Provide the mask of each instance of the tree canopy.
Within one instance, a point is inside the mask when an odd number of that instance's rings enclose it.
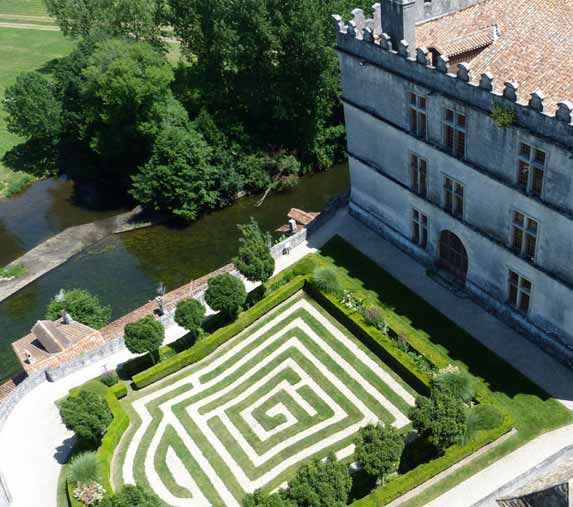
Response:
[[[56,320],[60,318],[63,311],[67,311],[73,319],[83,324],[95,329],[99,329],[109,323],[111,316],[111,306],[106,306],[101,304],[98,297],[83,289],[70,289],[61,291],[49,303],[46,313],[46,318],[50,320]]]
[[[223,312],[228,318],[234,318],[245,303],[247,296],[244,284],[240,279],[228,273],[212,277],[208,283],[208,288],[205,295],[205,299],[207,303],[213,310]]]
[[[62,403],[59,410],[63,421],[67,428],[72,431],[81,439],[95,444],[99,444],[113,418],[106,401],[101,395],[88,391],[83,391],[77,396],[68,396]]]
[[[403,439],[399,433],[391,426],[369,424],[361,429],[359,434],[355,441],[356,447],[355,455],[356,459],[362,466],[366,473],[383,481],[390,474],[397,471],[405,444]]]
[[[139,485],[126,485],[117,493],[104,499],[99,503],[100,507],[167,507],[167,505],[155,494]]]
[[[174,321],[180,326],[196,335],[201,328],[205,315],[205,307],[201,302],[193,298],[187,298],[178,302],[175,313]]]
[[[165,330],[162,324],[149,315],[126,325],[124,330],[125,344],[129,351],[135,354],[142,354],[148,352],[152,357],[162,344],[165,336]]]
[[[262,231],[255,219],[251,217],[250,223],[243,225],[238,225],[241,235],[239,242],[238,255],[235,257],[234,262],[239,272],[249,280],[254,282],[257,281],[265,282],[272,276],[275,266],[275,261],[270,252],[271,238],[270,234]]]

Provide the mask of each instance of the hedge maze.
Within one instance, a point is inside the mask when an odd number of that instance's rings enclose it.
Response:
[[[120,482],[145,484],[152,489],[171,506],[239,506],[245,493],[264,487],[272,490],[284,484],[304,461],[334,452],[338,458],[352,460],[353,438],[361,426],[381,420],[400,429],[410,424],[405,413],[414,402],[415,393],[347,331],[336,323],[320,306],[303,294],[297,294],[203,360],[140,392],[128,407],[132,424],[124,439],[118,461]]]

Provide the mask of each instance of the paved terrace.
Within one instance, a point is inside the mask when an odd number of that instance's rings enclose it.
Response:
[[[339,234],[353,244],[408,287],[415,291],[443,313],[538,384],[568,407],[573,409],[573,373],[513,330],[467,299],[461,299],[426,276],[424,268],[386,241],[350,217],[344,208],[311,237],[309,241],[292,250],[290,254],[279,259],[276,266],[279,271],[318,248],[334,235]],[[55,507],[57,480],[61,466],[72,444],[71,435],[62,424],[54,402],[65,395],[70,388],[101,373],[104,368],[115,366],[132,356],[126,351],[122,351],[97,362],[55,383],[44,383],[25,396],[15,408],[0,433],[0,465],[14,499],[13,507],[29,507],[33,505]],[[559,451],[573,441],[573,425],[542,436],[509,455],[429,504],[433,507],[468,507],[483,498]],[[182,329],[172,324],[166,331],[170,342],[184,334]]]

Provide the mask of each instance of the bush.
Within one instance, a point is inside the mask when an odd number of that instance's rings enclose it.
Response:
[[[220,311],[230,318],[235,318],[246,301],[247,295],[243,282],[238,278],[228,273],[211,278],[208,283],[208,288],[205,295],[205,299],[208,305],[215,311]]]
[[[112,415],[107,404],[105,399],[101,395],[87,391],[82,391],[79,396],[68,396],[62,403],[60,407],[60,414],[64,423],[68,429],[74,432],[79,439],[94,443],[99,444],[112,420]]]
[[[116,371],[109,371],[101,375],[99,380],[105,385],[109,387],[113,386],[119,382],[119,377]]]
[[[111,307],[101,305],[99,299],[85,290],[81,289],[72,289],[68,290],[61,290],[51,301],[48,306],[46,314],[46,318],[50,320],[56,320],[60,318],[63,311],[67,311],[73,319],[85,325],[95,329],[99,329],[109,323],[111,316]]]
[[[192,333],[193,337],[195,340],[201,328],[205,315],[205,307],[201,302],[193,298],[188,298],[180,301],[177,305],[174,319],[177,324]],[[193,339],[193,343],[189,343],[190,346],[195,342]]]
[[[117,384],[113,385],[110,389],[110,393],[114,395],[117,400],[121,399],[127,395],[128,391],[127,385],[123,382],[118,382]]]
[[[77,485],[78,483],[85,484],[92,482],[100,482],[101,478],[100,473],[101,461],[95,452],[84,452],[74,457],[71,461],[68,468],[68,479]]]
[[[440,389],[450,393],[456,398],[466,403],[470,402],[474,398],[475,394],[474,383],[471,376],[467,372],[463,372],[456,369],[447,369],[439,372],[432,382]]]
[[[358,436],[355,440],[356,449],[355,454],[355,458],[362,466],[366,473],[383,481],[388,475],[397,471],[405,445],[404,441],[400,434],[390,425],[386,426],[382,424],[375,425],[369,424],[361,429]]]
[[[127,324],[124,329],[125,343],[129,351],[135,354],[140,354],[148,352],[154,361],[154,356],[164,340],[165,334],[165,330],[162,324],[149,315],[135,322]]]
[[[26,274],[27,271],[25,267],[20,264],[14,264],[16,265],[7,266],[0,269],[0,279],[7,279],[18,278]]]
[[[118,493],[110,497],[106,498],[100,503],[100,507],[167,507],[167,505],[155,494],[140,486],[126,485]]]
[[[517,115],[516,111],[512,108],[507,106],[499,105],[493,105],[492,113],[492,117],[497,125],[502,128],[509,127],[515,124],[517,120]]]
[[[383,309],[378,306],[367,306],[364,311],[364,317],[367,323],[375,327],[384,333],[388,333],[388,325],[385,319]]]
[[[336,270],[330,267],[319,267],[314,270],[312,276],[312,282],[316,288],[328,294],[340,295],[343,290]]]
[[[466,413],[464,404],[447,391],[443,391],[433,388],[429,399],[423,396],[416,398],[416,405],[411,410],[409,415],[414,427],[422,438],[426,438],[437,450],[442,452],[452,445],[460,441],[467,430]]]
[[[466,426],[466,431],[462,438],[462,442],[466,443],[473,438],[478,431],[491,430],[500,427],[504,420],[504,416],[495,406],[488,404],[480,404],[469,411],[467,415]]]

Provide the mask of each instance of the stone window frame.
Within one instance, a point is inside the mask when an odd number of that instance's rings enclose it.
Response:
[[[441,122],[442,122],[442,144],[448,154],[462,161],[467,158],[468,120],[468,116],[467,111],[463,108],[454,104],[445,104],[443,107]],[[453,143],[451,149],[448,145],[448,128],[452,128],[452,139]],[[458,152],[460,135],[463,135],[463,153]],[[463,117],[463,125],[459,124],[459,117]],[[449,118],[448,113],[451,113],[452,118]]]
[[[515,157],[515,182],[520,191],[529,196],[543,200],[545,192],[549,163],[549,150],[535,139],[531,139],[525,136],[520,136],[517,141]],[[533,188],[535,178],[534,173],[535,169],[540,169],[543,174],[541,181],[541,191],[535,192]],[[520,181],[522,164],[527,164],[528,170],[528,178],[525,187]],[[538,151],[544,154],[544,159],[543,166],[536,160]],[[525,146],[529,151],[529,155],[525,155],[521,149]]]
[[[525,276],[518,270],[511,266],[507,266],[506,289],[506,301],[511,308],[523,315],[530,316],[533,305],[534,295],[534,284],[530,277]],[[528,295],[528,303],[527,310],[522,309],[523,294]],[[516,288],[516,302],[512,302],[512,288]],[[529,283],[529,289],[523,287],[523,281]],[[514,275],[517,277],[517,284],[513,283]]]
[[[532,262],[536,263],[538,256],[538,251],[541,240],[541,225],[539,220],[535,217],[518,208],[512,208],[510,211],[510,228],[509,245],[511,250],[520,257]],[[535,237],[535,243],[533,255],[527,255],[528,250],[527,235]],[[521,231],[521,245],[518,250],[515,246],[515,232],[516,228]],[[535,234],[533,234],[529,227],[529,222],[535,222]],[[523,216],[523,225],[516,221],[516,214]]]
[[[408,151],[408,158],[409,187],[415,194],[422,198],[427,200],[429,195],[429,164],[427,158],[421,156],[417,153],[413,151]],[[425,188],[421,191],[421,169],[422,165],[425,172],[424,183],[425,181]],[[414,159],[416,159],[416,167],[414,167]]]
[[[465,217],[466,210],[465,209],[465,184],[448,174],[443,172],[442,177],[441,207],[444,212],[453,217],[457,218],[463,222]],[[452,181],[452,208],[451,213],[447,208],[447,180]],[[456,205],[456,194],[457,186],[460,186],[462,190],[461,199],[462,204],[461,209],[461,214],[455,213]]]
[[[428,215],[417,208],[412,207],[410,222],[411,224],[411,235],[410,240],[422,249],[427,250],[429,243],[429,220]]]
[[[428,114],[429,110],[428,91],[415,89],[408,89],[406,92],[407,118],[408,131],[412,135],[417,138],[427,141],[429,140],[429,121]],[[424,117],[424,130],[420,128],[421,123],[419,118],[423,115]],[[413,119],[415,117],[415,126]]]

